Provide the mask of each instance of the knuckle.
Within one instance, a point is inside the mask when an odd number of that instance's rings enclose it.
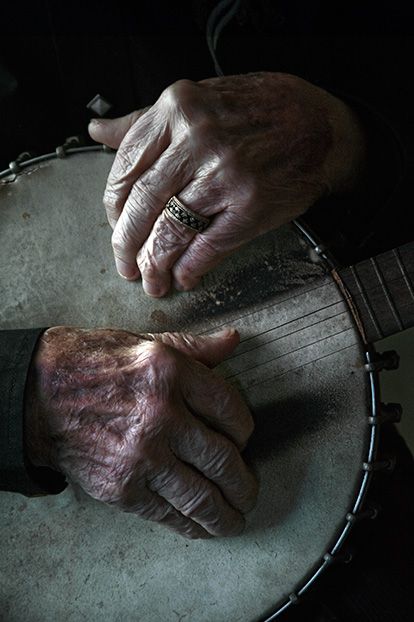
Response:
[[[197,237],[197,244],[188,248],[186,261],[175,267],[173,271],[176,279],[182,283],[192,283],[204,274],[206,261],[209,264],[211,260],[215,260],[221,253],[219,246],[219,244],[211,240],[200,233]]]
[[[112,209],[117,207],[119,203],[119,196],[113,186],[112,185],[106,187],[103,198],[103,203],[106,209]]]
[[[154,456],[150,470],[152,475],[147,477],[147,483],[151,489],[162,495],[165,490],[172,489],[174,488],[174,484],[175,476],[173,469],[167,465],[160,467],[159,462],[159,456]]]
[[[143,224],[145,224],[162,210],[164,203],[163,198],[158,196],[156,192],[152,189],[150,184],[141,180],[137,180],[130,191],[124,210],[125,214],[125,218],[128,228],[138,236]]]
[[[140,213],[142,212],[147,213],[149,209],[153,208],[160,203],[160,199],[158,196],[149,176],[148,179],[137,179],[132,187],[129,199],[132,209]]]
[[[115,185],[119,184],[125,177],[134,165],[134,156],[137,146],[135,141],[131,142],[124,142],[117,151],[115,159],[108,177],[108,182]]]
[[[187,79],[180,79],[167,87],[162,94],[162,97],[168,101],[168,103],[174,106],[178,105],[181,106],[187,102],[190,97],[191,99],[195,90],[196,86],[195,82]]]
[[[122,258],[124,256],[130,245],[130,240],[124,228],[116,228],[113,232],[111,238],[111,243],[115,256]]]
[[[223,442],[221,446],[212,457],[207,467],[208,471],[217,477],[223,477],[228,472],[231,465],[237,464],[240,460],[238,451],[234,445],[229,442]]]
[[[191,233],[189,234],[188,238],[184,235],[180,238],[175,224],[168,221],[168,219],[161,216],[156,222],[152,231],[139,252],[137,257],[137,261],[141,271],[144,271],[149,278],[158,276],[159,272],[170,269],[178,252],[183,248],[186,239],[190,239]]]
[[[220,242],[210,238],[206,236],[201,233],[199,236],[199,244],[194,247],[194,255],[196,260],[204,259],[206,256],[208,259],[215,258],[220,252]]]
[[[179,347],[183,345],[189,350],[197,350],[199,343],[199,339],[195,335],[188,333],[171,333],[171,338],[173,346]],[[191,364],[193,368],[196,367],[199,369],[204,367],[197,361],[194,361],[194,359],[191,359]]]
[[[137,257],[137,264],[142,274],[146,274],[145,275],[146,280],[156,279],[158,275],[158,264],[156,256],[151,253],[148,249],[140,251]]]
[[[152,341],[150,342],[146,342],[144,347],[142,350],[147,366],[147,375],[152,374],[155,379],[160,383],[159,388],[161,398],[161,390],[167,380],[174,379],[178,371],[178,364],[176,351],[172,348],[159,341]]]
[[[207,484],[202,479],[197,485],[186,491],[178,501],[181,513],[187,517],[196,516],[206,518],[213,512],[216,504],[214,503],[216,495],[215,490],[210,490]]]

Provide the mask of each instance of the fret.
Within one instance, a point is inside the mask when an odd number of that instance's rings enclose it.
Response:
[[[359,293],[363,301],[368,314],[376,332],[376,340],[383,338],[383,335],[370,303],[365,291],[365,290],[354,266],[350,266],[349,270],[350,270],[356,284]]]
[[[367,341],[372,342],[405,329],[414,325],[414,243],[410,243],[398,248],[361,262],[351,267],[339,270],[338,274],[349,293],[353,303],[361,319]]]
[[[400,271],[403,277],[405,283],[412,299],[414,302],[414,289],[410,278],[406,270],[401,258],[400,253],[398,248],[396,248],[392,251],[395,258]]]
[[[378,263],[375,257],[371,257],[370,260],[380,284],[387,302],[393,315],[400,332],[404,329],[400,316],[396,307],[390,295],[390,293],[386,285],[383,277],[379,268]]]

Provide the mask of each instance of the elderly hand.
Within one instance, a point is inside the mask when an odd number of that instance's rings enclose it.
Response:
[[[147,294],[158,297],[167,294],[172,281],[178,290],[193,288],[202,276],[230,253],[252,238],[296,218],[323,195],[351,188],[364,157],[364,138],[358,122],[353,113],[343,102],[319,88],[295,76],[278,73],[259,73],[210,79],[195,83],[184,79],[167,88],[152,107],[115,120],[96,120],[91,122],[89,132],[93,139],[118,149],[105,192],[104,201],[109,221],[113,228],[112,242],[117,269],[124,278],[135,279],[141,274],[144,289]],[[176,221],[163,207],[173,194],[187,207],[212,221],[206,230],[200,234]]]
[[[238,534],[244,527],[243,514],[254,506],[257,489],[256,481],[239,455],[253,430],[253,422],[248,410],[237,391],[206,367],[215,365],[232,352],[239,339],[236,331],[229,329],[215,335],[199,337],[174,333],[137,335],[119,330],[86,330],[57,326],[46,331],[39,342],[30,371],[26,404],[25,438],[29,461],[38,466],[48,466],[64,473],[70,481],[77,483],[94,498],[167,526],[187,537],[195,538]]]

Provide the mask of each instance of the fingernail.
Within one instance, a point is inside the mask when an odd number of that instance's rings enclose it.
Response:
[[[139,274],[138,272],[133,272],[133,271],[129,274],[122,274],[120,271],[119,274],[123,279],[128,280],[135,280],[138,278]]]
[[[219,338],[229,337],[234,335],[238,333],[238,331],[233,327],[226,327],[212,333],[210,333],[210,336]]]
[[[193,289],[198,285],[199,281],[198,279],[197,281],[190,283],[183,283],[179,282],[175,279],[173,279],[173,287],[178,291],[188,291]]]
[[[160,286],[148,281],[143,280],[142,285],[143,285],[143,289],[146,294],[152,297],[159,297],[163,296],[165,292]]]
[[[103,125],[102,120],[103,119],[93,118],[89,121],[88,127],[91,129],[96,128]]]
[[[137,267],[126,263],[119,259],[115,259],[116,268],[118,272],[121,277],[127,280],[136,280],[140,274]]]

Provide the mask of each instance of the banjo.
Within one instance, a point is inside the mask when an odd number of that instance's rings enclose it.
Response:
[[[363,503],[374,471],[391,466],[387,461],[379,463],[376,456],[380,423],[398,418],[398,408],[379,403],[378,371],[394,362],[376,354],[370,343],[414,324],[414,245],[410,244],[347,269],[336,270],[324,250],[301,224],[287,225],[246,245],[204,278],[196,290],[159,299],[146,298],[139,283],[126,282],[117,275],[112,258],[109,226],[100,202],[114,155],[100,147],[58,148],[56,153],[23,162],[13,162],[0,176],[1,329],[67,325],[86,327],[117,327],[136,332],[179,330],[206,333],[228,324],[238,328],[242,343],[216,371],[239,388],[255,416],[256,428],[246,453],[261,482],[257,506],[247,517],[246,532],[237,537],[187,541],[161,527],[95,501],[70,486],[60,495],[32,498],[0,492],[0,583],[1,620],[111,620],[224,622],[274,620],[301,597],[340,555],[356,520],[371,512]]]

